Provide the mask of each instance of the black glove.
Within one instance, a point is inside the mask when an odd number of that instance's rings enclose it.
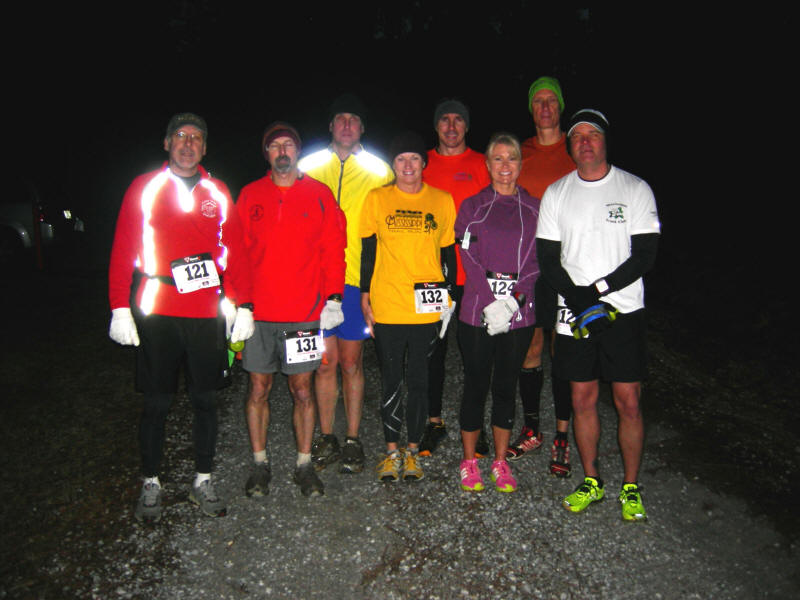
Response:
[[[618,314],[618,310],[612,306],[606,303],[597,303],[576,316],[570,326],[575,339],[582,339],[590,335],[596,337],[611,327],[616,319]]]
[[[584,286],[575,286],[563,294],[567,306],[574,315],[578,315],[584,312],[590,307],[598,304],[600,297],[599,293],[594,285],[588,285]]]

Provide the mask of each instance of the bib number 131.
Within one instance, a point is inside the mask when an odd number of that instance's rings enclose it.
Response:
[[[285,342],[286,360],[287,364],[292,364],[308,362],[321,359],[324,351],[324,344],[320,330],[299,330],[285,333],[286,338]]]

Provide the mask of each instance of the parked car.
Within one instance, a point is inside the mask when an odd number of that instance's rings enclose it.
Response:
[[[35,249],[37,243],[36,232],[38,228],[42,248],[72,242],[85,231],[85,224],[72,210],[64,194],[55,185],[46,183],[36,184],[23,177],[12,178],[12,186],[6,189],[6,193],[0,196],[0,259],[8,261],[21,255],[27,250]]]

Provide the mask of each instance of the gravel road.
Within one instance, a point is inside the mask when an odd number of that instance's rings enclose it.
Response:
[[[369,467],[360,475],[342,475],[330,467],[320,475],[327,489],[324,497],[307,499],[290,480],[295,456],[291,419],[291,402],[284,377],[273,387],[268,447],[273,465],[273,480],[268,497],[248,499],[242,491],[251,459],[244,418],[246,373],[237,368],[232,385],[220,395],[220,430],[215,477],[217,488],[230,502],[226,518],[206,518],[187,500],[193,468],[189,401],[182,395],[169,416],[165,471],[165,517],[157,526],[141,526],[131,519],[138,483],[135,432],[139,409],[132,388],[132,353],[105,340],[104,282],[88,279],[26,282],[70,295],[63,312],[41,319],[50,336],[34,354],[24,352],[11,364],[5,351],[3,385],[13,393],[2,409],[2,459],[4,497],[9,498],[1,513],[4,526],[0,598],[407,598],[770,598],[797,597],[797,541],[770,516],[753,510],[752,496],[727,493],[686,468],[692,456],[673,461],[675,449],[684,447],[682,430],[664,421],[649,419],[641,479],[649,520],[645,523],[623,523],[616,498],[622,468],[615,438],[616,416],[607,396],[601,400],[601,468],[606,480],[607,498],[577,516],[564,511],[559,502],[577,484],[581,469],[568,481],[548,475],[546,448],[512,466],[520,485],[516,494],[498,494],[491,486],[477,495],[460,491],[458,476],[460,456],[456,413],[463,382],[455,343],[450,343],[444,415],[450,434],[440,451],[424,461],[425,479],[412,483],[381,484],[371,472],[383,447],[377,402],[379,380],[373,344],[366,344],[367,389],[362,432]],[[554,432],[550,394],[542,401],[547,448]],[[52,377],[36,378],[33,366],[49,356]],[[344,414],[339,405],[336,433],[343,434]],[[87,316],[77,325],[67,318],[76,311]],[[645,410],[656,394],[645,386]],[[21,332],[25,319],[10,325],[11,333]],[[77,369],[89,357],[95,372]],[[27,301],[31,312],[47,298]],[[55,415],[40,412],[53,403]],[[490,460],[481,460],[485,478]],[[749,486],[745,471],[740,485]]]

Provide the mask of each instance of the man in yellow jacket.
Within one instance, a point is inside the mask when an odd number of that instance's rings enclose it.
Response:
[[[299,169],[329,187],[347,219],[347,237],[345,290],[343,299],[344,323],[324,332],[326,357],[315,376],[315,392],[322,435],[313,442],[312,459],[318,471],[341,459],[340,469],[341,473],[357,473],[363,471],[364,461],[363,448],[358,436],[364,395],[363,342],[370,335],[360,308],[360,269],[361,241],[359,233],[360,216],[365,197],[369,191],[393,181],[394,175],[388,164],[377,156],[366,151],[361,144],[366,111],[362,102],[350,93],[337,97],[329,110],[332,141],[328,147],[305,157],[299,162]],[[344,403],[347,421],[346,439],[341,447],[333,432],[335,409],[338,395],[337,366],[341,369]]]

